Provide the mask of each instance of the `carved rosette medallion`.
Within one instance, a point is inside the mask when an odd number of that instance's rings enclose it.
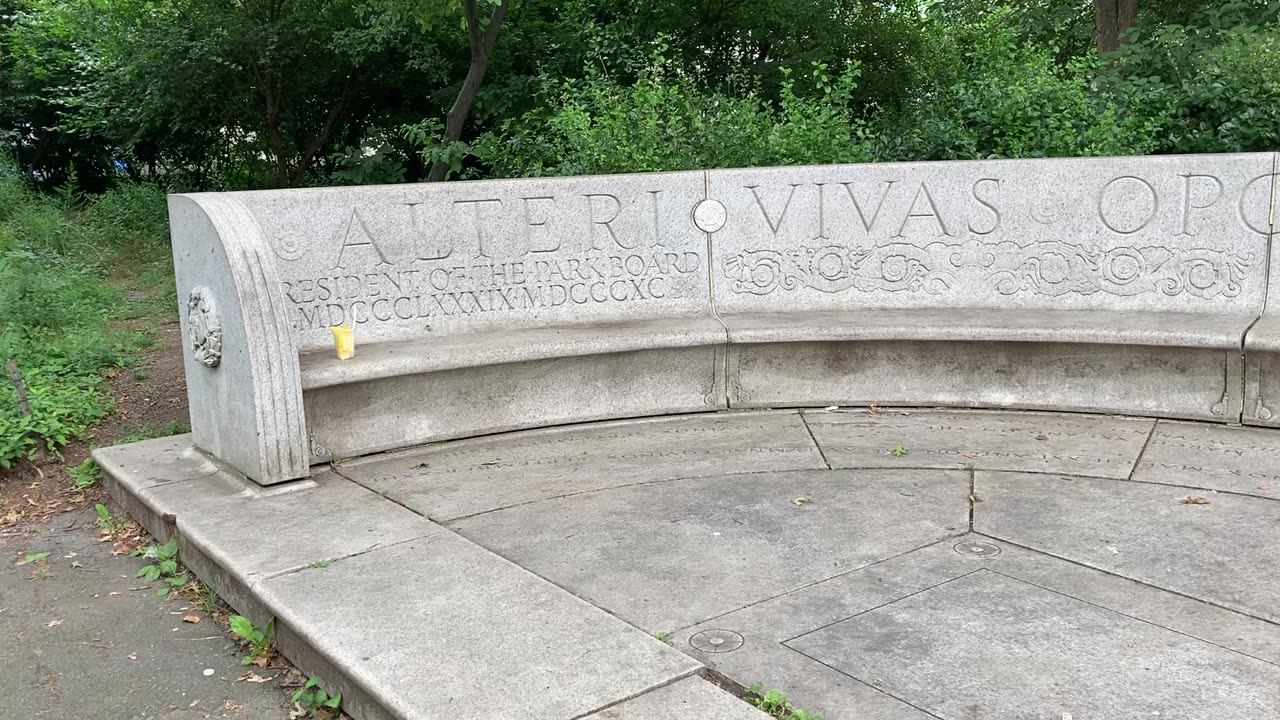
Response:
[[[193,356],[198,363],[210,368],[215,368],[220,364],[222,352],[222,331],[215,304],[211,291],[206,287],[200,286],[192,289],[187,304],[188,338]]]

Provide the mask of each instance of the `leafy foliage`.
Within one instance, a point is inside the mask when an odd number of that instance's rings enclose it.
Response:
[[[250,654],[242,658],[242,665],[259,664],[265,665],[272,653],[273,620],[264,627],[258,627],[242,615],[234,615],[229,618],[229,625],[231,632],[242,640],[249,646]]]
[[[754,683],[743,699],[766,714],[781,720],[823,720],[822,716],[814,715],[806,710],[793,707],[784,693],[776,689],[764,691],[762,683]]]
[[[326,713],[326,717],[335,717],[341,711],[342,698],[340,692],[331,695],[323,688],[321,679],[316,676],[311,676],[304,685],[292,694],[291,701],[294,705],[304,711],[309,718],[316,718],[322,713]]]
[[[42,444],[51,452],[82,436],[111,409],[103,389],[102,370],[127,365],[145,337],[113,325],[112,320],[130,307],[118,290],[105,281],[114,260],[122,255],[155,262],[168,254],[163,194],[157,187],[127,184],[87,199],[68,189],[46,196],[27,189],[12,165],[0,159],[0,310],[0,359],[15,359],[31,412],[27,414],[19,404],[17,389],[7,376],[0,379],[0,469],[11,467],[15,460],[34,457]],[[166,270],[154,281],[168,285]]]
[[[156,594],[164,596],[185,585],[190,581],[189,577],[181,568],[178,562],[178,540],[176,535],[163,545],[155,546],[150,546],[141,551],[141,557],[154,561],[139,569],[136,576],[150,582],[162,581],[162,585]]]

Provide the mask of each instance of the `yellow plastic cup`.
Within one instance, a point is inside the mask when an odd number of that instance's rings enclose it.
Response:
[[[332,326],[330,329],[334,337],[336,353],[339,360],[347,360],[355,356],[355,344],[352,326],[342,325],[344,326]]]

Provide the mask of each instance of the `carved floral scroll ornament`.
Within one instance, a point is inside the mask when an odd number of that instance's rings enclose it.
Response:
[[[214,368],[220,364],[222,352],[222,330],[211,291],[207,288],[202,286],[192,289],[187,304],[187,321],[188,338],[194,359],[205,367]]]
[[[723,271],[734,292],[763,295],[805,287],[830,294],[851,289],[859,291],[916,292],[939,295],[962,283],[1007,295],[1028,292],[1045,296],[1106,294],[1128,296],[1159,292],[1169,296],[1185,294],[1204,299],[1239,296],[1246,269],[1254,264],[1255,256],[1208,249],[1181,249],[1155,246],[1102,249],[1092,245],[1047,241],[1022,245],[1009,241],[987,243],[972,241],[959,245],[932,243],[923,247],[902,243],[850,248],[836,245],[788,250],[746,250],[724,260]]]

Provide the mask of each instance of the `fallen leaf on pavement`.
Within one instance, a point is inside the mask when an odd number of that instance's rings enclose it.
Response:
[[[197,623],[201,620],[200,616],[192,614],[187,614],[189,615],[184,615],[182,619],[184,623],[188,623],[192,624]]]
[[[48,627],[54,627],[59,625],[63,623],[63,620],[59,619],[60,620],[54,620],[50,621],[45,625]]]
[[[264,683],[274,679],[274,676],[268,677],[261,676],[252,671],[248,671],[238,678],[237,681],[245,681],[251,683]]]
[[[1189,496],[1181,501],[1183,504],[1198,505],[1205,505],[1210,504],[1210,500],[1202,496]]]
[[[808,504],[812,502],[809,498],[803,496],[792,499],[792,504],[799,506],[803,506]]]

